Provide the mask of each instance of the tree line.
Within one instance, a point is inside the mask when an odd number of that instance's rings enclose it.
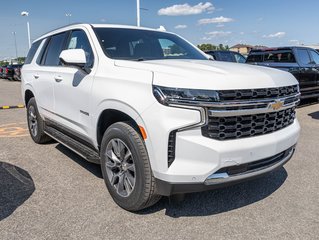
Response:
[[[26,58],[24,57],[19,57],[16,59],[11,59],[9,62],[8,60],[4,60],[0,61],[0,66],[4,66],[9,65],[13,63],[22,64],[24,63]]]

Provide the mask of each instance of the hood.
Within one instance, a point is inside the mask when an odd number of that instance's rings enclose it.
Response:
[[[234,63],[204,60],[155,60],[139,62],[132,61],[116,60],[115,65],[120,67],[124,67],[152,71],[154,74],[153,84],[163,86],[181,88],[204,89],[212,89],[216,90],[231,89],[241,89],[264,88],[278,87],[297,84],[299,84],[292,74],[283,71],[265,67]]]

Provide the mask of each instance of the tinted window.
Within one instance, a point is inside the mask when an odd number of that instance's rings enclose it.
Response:
[[[290,50],[282,50],[280,51],[270,51],[262,52],[258,54],[249,55],[246,62],[260,62],[279,63],[294,63],[297,61],[296,60],[292,51]]]
[[[170,33],[153,31],[132,29],[106,28],[95,28],[95,31],[102,47],[107,56],[114,59],[135,60],[144,60],[167,59],[195,59],[206,60],[206,58],[194,47],[182,39],[175,35]]]
[[[310,53],[313,60],[315,64],[319,64],[319,56],[318,52],[311,50]]]
[[[40,40],[36,42],[32,44],[32,45],[29,51],[25,61],[25,64],[30,64],[32,61],[36,52],[39,47],[40,43],[41,45],[42,40]]]
[[[87,62],[86,67],[92,67],[94,62],[94,57],[92,49],[86,34],[84,31],[80,30],[74,30],[76,31],[72,31],[69,41],[67,45],[67,49],[82,49],[85,51],[86,59]]]
[[[44,65],[49,66],[57,66],[61,64],[60,61],[59,56],[64,47],[65,41],[67,35],[66,31],[65,33],[58,34],[51,37],[47,46],[47,49],[45,54]]]
[[[297,51],[299,58],[300,63],[304,65],[307,65],[311,63],[311,60],[307,50],[305,49],[297,49]]]
[[[233,56],[231,52],[219,52],[218,55],[219,56],[217,60],[222,61],[230,62],[234,62],[234,60]]]
[[[247,59],[246,61],[247,63],[258,62],[263,62],[263,54],[261,53],[259,54],[250,54]]]
[[[236,60],[237,63],[245,63],[246,62],[246,58],[239,54],[235,53],[234,56]]]
[[[280,51],[268,52],[268,51],[264,53],[264,62],[270,62],[287,63],[292,63],[296,62],[293,52],[290,50],[283,50],[285,51]]]

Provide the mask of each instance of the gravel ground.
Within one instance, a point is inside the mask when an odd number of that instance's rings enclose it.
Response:
[[[119,208],[112,200],[105,187],[99,166],[87,162],[60,144],[35,145],[29,136],[0,137],[0,239],[182,239],[317,239],[319,230],[319,104],[300,107],[297,111],[302,130],[296,153],[292,159],[285,167],[262,178],[223,189],[187,195],[185,201],[180,203],[172,203],[165,197],[157,205],[138,213],[130,213]],[[20,96],[20,83],[0,80],[0,105],[10,105],[23,103]],[[0,110],[0,127],[9,124],[20,124],[19,128],[26,128],[25,109],[12,109],[8,110]]]

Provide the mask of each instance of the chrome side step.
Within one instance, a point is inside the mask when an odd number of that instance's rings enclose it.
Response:
[[[58,130],[50,126],[46,125],[44,131],[46,134],[55,140],[84,158],[88,161],[93,163],[100,164],[100,159],[99,154],[96,150],[89,147],[72,138]]]

